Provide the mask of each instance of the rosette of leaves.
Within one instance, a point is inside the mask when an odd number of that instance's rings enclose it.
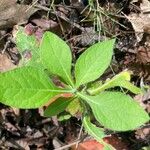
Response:
[[[90,121],[91,113],[100,124],[100,125],[110,130],[117,131],[122,131],[133,130],[139,127],[148,121],[149,121],[149,115],[128,95],[121,92],[107,90],[109,89],[118,86],[126,89],[135,94],[141,93],[140,89],[130,83],[130,72],[124,71],[104,83],[91,88],[86,88],[87,84],[92,82],[99,78],[109,66],[113,55],[113,48],[115,41],[114,39],[97,43],[85,50],[77,60],[73,69],[72,66],[72,55],[69,46],[61,39],[56,35],[50,32],[45,32],[39,47],[39,54],[41,65],[42,67],[27,66],[21,67],[11,71],[0,74],[0,102],[13,107],[22,108],[37,108],[42,106],[49,102],[50,104],[45,111],[45,116],[54,116],[68,109],[69,104],[75,100],[78,100],[82,108],[83,116],[83,124],[86,131],[105,146],[105,149],[113,149],[112,147],[103,142],[102,138],[105,136],[103,129],[96,126]],[[63,84],[63,88],[55,85],[50,77],[48,73],[52,75],[58,76],[60,80]],[[64,96],[64,93],[70,93],[71,96]]]

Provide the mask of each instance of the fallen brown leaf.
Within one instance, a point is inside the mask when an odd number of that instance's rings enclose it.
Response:
[[[32,8],[28,9],[30,7],[27,5],[18,4],[17,5],[16,0],[1,0],[0,3],[0,29],[10,28],[17,24],[21,24],[26,23],[28,18],[35,12],[39,9]]]
[[[140,5],[140,9],[142,11],[138,14],[139,13],[135,13],[131,12],[128,16],[126,16],[127,18],[131,23],[136,33],[136,37],[138,42],[141,41],[142,37],[143,37],[143,33],[150,30],[150,12],[149,14],[150,8],[150,2],[147,0],[142,0],[141,4]]]
[[[6,54],[0,54],[0,72],[3,72],[16,68],[16,64],[15,66],[7,56]]]
[[[147,110],[148,113],[150,113],[150,100],[149,102],[150,96],[150,88],[148,91],[143,94],[136,95],[134,98],[145,110]]]
[[[146,140],[144,139],[150,140],[150,127],[148,126],[149,127],[142,128],[137,130],[135,133],[136,138],[139,139]]]
[[[93,139],[92,139],[85,141],[81,143],[80,142],[77,149],[75,145],[72,147],[72,150],[104,150],[104,148],[103,144],[100,143]],[[107,143],[111,145],[117,150],[128,150],[127,143],[124,142],[116,136],[112,136],[108,137],[105,137],[103,140]]]

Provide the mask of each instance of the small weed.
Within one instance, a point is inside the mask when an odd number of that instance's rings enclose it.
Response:
[[[24,109],[29,108],[37,108],[43,106],[50,101],[49,105],[45,111],[45,116],[49,117],[57,115],[65,110],[70,111],[72,115],[76,111],[81,111],[83,116],[83,124],[86,131],[90,134],[98,141],[104,145],[106,149],[113,149],[113,147],[105,143],[102,138],[106,136],[103,128],[99,128],[90,121],[93,115],[98,122],[103,126],[108,129],[116,131],[123,131],[132,130],[142,125],[149,120],[148,114],[129,96],[121,92],[116,91],[112,91],[109,89],[117,86],[125,88],[135,94],[141,93],[143,91],[130,83],[130,72],[124,71],[102,84],[92,84],[92,82],[99,78],[104,72],[110,64],[113,53],[113,48],[115,41],[115,39],[97,43],[88,48],[77,60],[73,69],[72,66],[72,55],[69,46],[61,39],[56,35],[50,32],[45,32],[39,47],[37,48],[34,43],[35,39],[31,36],[30,39],[24,38],[24,40],[29,41],[31,46],[30,49],[35,57],[24,66],[5,73],[0,73],[0,102],[10,106]],[[62,87],[56,86],[50,76],[58,76],[63,86]],[[23,38],[17,43],[22,49],[24,43]],[[81,107],[77,110],[74,107]],[[69,104],[71,108],[68,108]]]

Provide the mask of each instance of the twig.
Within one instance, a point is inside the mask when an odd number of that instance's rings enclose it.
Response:
[[[26,10],[26,12],[32,8],[33,6],[34,8],[34,6],[38,1],[39,0],[35,0],[31,5],[32,6],[29,6]]]
[[[74,145],[78,144],[81,140],[78,140],[74,142],[67,145],[63,146],[59,148],[53,149],[56,150],[63,150],[69,148]]]
[[[2,54],[4,54],[4,53],[8,47],[10,43],[10,41],[8,40],[5,45],[3,51],[2,49]]]
[[[83,123],[82,123],[78,137],[78,140],[82,139],[81,138],[81,136],[83,128]],[[76,143],[76,149],[78,149],[79,143],[80,142]]]
[[[56,15],[63,20],[67,22],[73,26],[81,30],[81,31],[85,31],[83,30],[85,29],[78,24],[74,22],[73,22],[66,17],[58,15],[60,14],[56,12],[50,12],[55,15]],[[38,5],[33,6],[35,7],[46,11],[50,11],[50,9],[44,6]]]

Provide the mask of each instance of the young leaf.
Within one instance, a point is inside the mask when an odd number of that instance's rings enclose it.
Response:
[[[141,92],[143,91],[139,88],[135,86],[129,82],[130,80],[130,75],[129,71],[124,71],[115,76],[110,80],[106,81],[106,83],[94,89],[89,89],[88,92],[92,95],[94,95],[100,93],[100,92],[105,90],[106,89],[118,86],[125,88],[129,90],[135,94],[143,93]]]
[[[13,107],[24,108],[37,108],[42,106],[54,96],[58,94],[63,91],[60,90],[56,87],[55,86],[45,73],[39,69],[31,67],[28,66],[28,67],[17,68],[17,69],[4,73],[0,74],[0,102],[5,103],[3,104],[9,105]]]
[[[93,124],[91,123],[89,117],[84,117],[83,122],[84,127],[87,132],[92,136],[99,142],[104,145],[104,149],[114,150],[114,148],[110,145],[104,142],[102,138],[106,137],[105,136],[103,129],[97,127]]]
[[[53,74],[55,74],[59,76],[63,79],[69,84],[73,86],[73,82],[71,78],[71,64],[72,58],[70,49],[68,45],[61,39],[56,35],[50,32],[45,32],[45,33],[42,40],[40,47],[40,52],[41,60],[44,66]]]
[[[91,96],[81,94],[83,93],[78,93],[78,96],[87,101],[87,102],[90,106],[92,109],[94,115],[97,120],[98,121],[104,126],[107,128],[118,131],[123,131],[132,130],[142,125],[146,122],[149,121],[149,117],[147,113],[130,97],[120,92],[103,92],[96,96]]]
[[[91,81],[93,81],[102,75],[109,65],[112,57],[113,52],[113,48],[115,40],[113,39],[114,40],[110,40],[102,42],[95,44],[86,50],[79,58],[76,63],[75,68],[76,88],[83,84],[87,83]]]
[[[46,117],[49,117],[54,116],[62,112],[63,112],[73,99],[74,98],[65,98],[61,97],[57,99],[52,103],[48,106],[44,113],[45,118]]]

